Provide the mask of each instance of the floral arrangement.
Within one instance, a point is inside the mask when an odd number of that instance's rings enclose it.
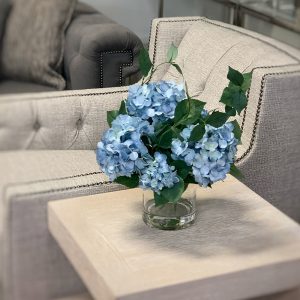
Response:
[[[238,145],[241,138],[241,130],[237,121],[232,119],[236,114],[240,114],[247,105],[246,91],[250,88],[252,73],[243,74],[229,67],[228,76],[229,84],[224,90],[220,100],[224,105],[224,113],[216,110],[210,111],[205,110],[205,102],[195,99],[189,95],[187,84],[184,80],[183,73],[179,65],[174,62],[179,51],[173,44],[168,51],[167,62],[154,67],[146,50],[142,50],[139,57],[140,67],[143,76],[142,83],[130,86],[127,99],[122,101],[119,110],[107,112],[107,120],[110,127],[103,136],[97,147],[97,160],[103,171],[108,175],[111,180],[124,185],[130,188],[139,187],[143,189],[151,189],[154,193],[155,205],[162,205],[171,201],[175,203],[179,200],[189,183],[196,183],[204,187],[211,187],[213,183],[225,179],[228,172],[237,177],[240,173],[234,164]],[[153,73],[163,64],[168,64],[176,69],[182,75],[183,84],[167,81],[150,82]]]

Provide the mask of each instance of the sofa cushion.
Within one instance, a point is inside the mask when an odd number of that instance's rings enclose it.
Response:
[[[3,94],[9,94],[28,93],[53,91],[57,90],[55,88],[44,85],[33,83],[21,81],[5,80],[4,80],[0,82],[0,95]]]
[[[3,40],[2,69],[5,76],[10,78],[36,82],[44,85],[48,85],[60,90],[65,89],[65,81],[62,75],[62,66],[64,47],[64,33],[71,19],[77,0],[14,0],[12,9],[6,25],[6,32]]]

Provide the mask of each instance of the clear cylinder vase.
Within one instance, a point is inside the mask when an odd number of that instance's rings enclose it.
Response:
[[[158,206],[155,205],[154,196],[154,192],[147,190],[143,192],[143,219],[146,224],[151,227],[156,228],[163,230],[178,230],[186,228],[194,224],[196,216],[196,207],[195,203],[196,197],[196,186],[190,184],[179,200],[175,203],[170,198],[170,201],[164,205]]]

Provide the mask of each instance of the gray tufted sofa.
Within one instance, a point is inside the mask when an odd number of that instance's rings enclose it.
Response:
[[[67,89],[81,89],[98,88],[120,86],[138,79],[138,63],[137,59],[139,51],[143,46],[141,40],[132,32],[86,4],[78,3],[75,10],[72,21],[67,30],[65,36],[64,67],[62,72],[67,84]],[[56,90],[51,87],[42,85],[32,82],[25,82],[12,79],[0,79],[0,94],[22,93],[52,91]]]
[[[94,150],[101,135],[106,128],[106,111],[116,109],[122,99],[126,98],[127,87],[19,95],[0,97],[0,202],[0,216],[1,282],[3,286],[5,300],[36,300],[53,299],[84,291],[85,287],[47,230],[47,202],[66,198],[105,192],[121,189],[119,185],[110,182],[97,166]],[[246,112],[239,120],[243,128],[242,141],[238,154],[238,164],[245,176],[244,182],[271,203],[296,220],[300,222],[300,135],[299,115],[300,107],[300,52],[274,40],[240,28],[198,17],[184,18],[157,19],[153,20],[149,50],[151,57],[156,65],[165,60],[166,52],[172,42],[179,46],[178,63],[184,62],[183,71],[187,79],[191,84],[191,92],[206,100],[211,107],[218,106],[218,99],[227,82],[225,75],[229,64],[236,67],[253,69],[253,80],[249,94],[249,101]],[[177,79],[170,69],[165,68],[160,70],[152,79],[171,78]],[[202,56],[196,56],[192,47],[198,48]],[[201,34],[201,45],[194,44]],[[241,56],[239,50],[244,49]]]

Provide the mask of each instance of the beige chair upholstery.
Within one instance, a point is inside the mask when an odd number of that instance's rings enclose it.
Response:
[[[0,96],[0,192],[0,213],[1,281],[3,285],[5,300],[40,300],[56,298],[83,291],[85,288],[47,231],[46,205],[48,201],[88,194],[105,192],[122,188],[117,185],[109,183],[97,166],[94,151],[99,138],[107,127],[106,120],[106,111],[117,108],[121,100],[126,97],[127,87],[121,88]],[[236,67],[243,66],[251,54],[255,63],[244,66],[253,69],[253,80],[249,94],[249,102],[245,114],[238,119],[243,128],[242,143],[238,153],[238,164],[245,175],[244,182],[263,197],[296,220],[300,222],[300,152],[300,127],[299,123],[300,99],[300,55],[299,51],[264,36],[225,24],[202,18],[184,18],[158,19],[153,21],[149,49],[151,56],[156,66],[165,60],[166,52],[172,41],[179,46],[178,62],[183,62],[183,72],[189,74],[189,60],[198,71],[190,75],[199,97],[203,96],[211,105],[215,105],[221,91],[227,83],[223,75],[227,63],[234,63]],[[206,56],[207,60],[195,60],[192,53],[185,55],[191,40],[196,41],[197,31],[206,45],[208,53],[199,51]],[[236,39],[247,46],[247,57],[239,56],[234,59],[230,56],[238,52],[225,37],[231,37],[233,44]],[[174,77],[168,68],[161,68],[152,80]],[[209,61],[209,52],[215,51],[217,46],[220,57],[212,55],[216,62]],[[264,60],[262,55],[269,51],[273,54]],[[201,48],[201,39],[196,47]],[[214,34],[219,38],[210,39]],[[218,86],[213,86],[217,79]]]

